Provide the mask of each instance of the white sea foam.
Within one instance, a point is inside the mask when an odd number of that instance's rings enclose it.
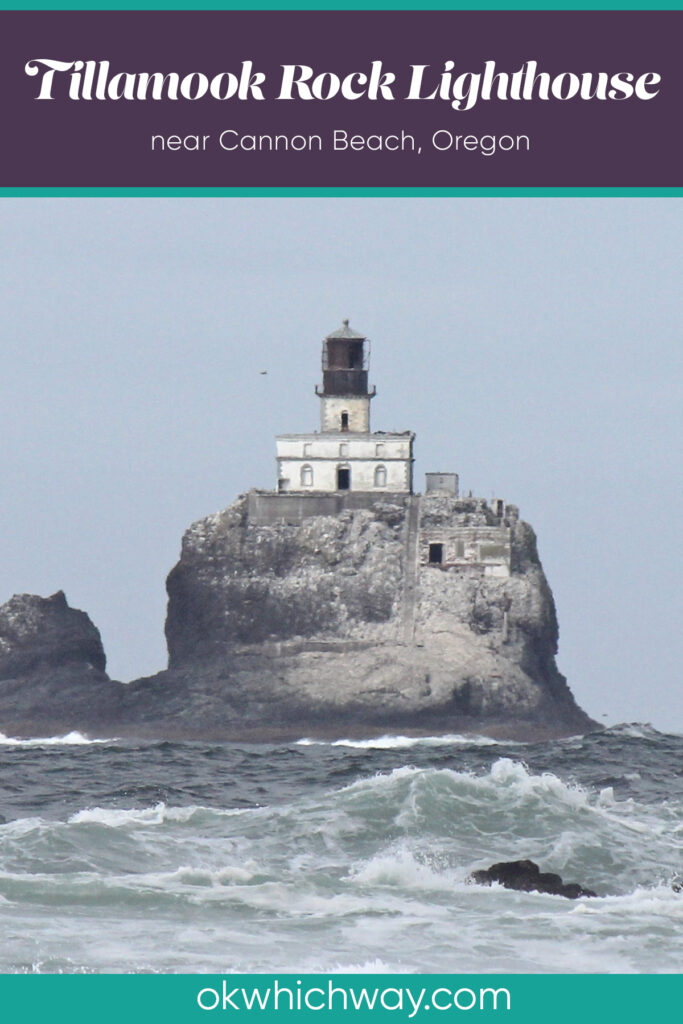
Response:
[[[638,739],[654,739],[658,737],[668,736],[680,738],[681,734],[672,731],[663,732],[654,728],[650,723],[619,723],[609,728],[608,732],[612,735],[624,736],[629,738]]]
[[[25,818],[15,819],[0,825],[0,835],[4,838],[20,838],[38,830],[46,824],[43,818],[37,817],[29,817]]]
[[[440,770],[430,769],[421,769],[411,765],[405,765],[387,772],[380,772],[370,777],[357,780],[343,787],[338,791],[343,793],[392,787],[397,781]],[[460,773],[451,772],[447,768],[440,771],[448,772],[454,776]]]
[[[113,828],[122,827],[133,824],[140,825],[162,825],[168,818],[168,809],[165,803],[159,802],[155,806],[139,809],[120,809],[96,807],[82,810],[72,815],[68,820],[68,824],[98,824]],[[191,816],[195,809],[193,806],[182,809],[185,821]]]
[[[165,877],[167,881],[172,882],[177,881],[186,885],[224,886],[235,884],[244,884],[250,882],[258,869],[256,864],[250,862],[243,866],[237,865],[226,865],[217,870],[202,869],[190,866],[183,866]]]
[[[407,973],[411,972],[407,968],[402,971],[397,971],[394,965],[390,966],[387,962],[378,958],[358,963],[335,963],[334,965],[326,967],[325,973],[336,974],[362,974],[395,973]]]
[[[457,734],[448,734],[437,736],[423,736],[415,737],[386,735],[368,739],[341,739],[333,741],[328,741],[305,738],[297,741],[297,745],[304,746],[313,746],[317,745],[337,747],[346,747],[358,749],[407,749],[417,746],[478,746],[507,745],[508,741],[498,741],[492,738],[478,735],[468,736]]]
[[[495,787],[516,790],[522,794],[550,795],[566,805],[574,808],[586,806],[588,799],[587,791],[580,786],[564,782],[551,772],[544,772],[538,775],[532,774],[523,763],[507,758],[501,758],[492,764],[488,778],[483,776],[484,783],[488,781]]]
[[[683,923],[683,898],[668,885],[662,884],[651,888],[638,887],[631,892],[619,895],[610,895],[600,898],[583,900],[573,908],[574,912],[591,916],[625,919],[632,918],[639,920],[649,917],[662,917]]]
[[[569,808],[586,807],[589,801],[589,794],[582,787],[564,782],[552,773],[532,774],[523,763],[507,758],[500,758],[492,764],[489,773],[477,774],[471,771],[460,772],[446,768],[420,768],[409,765],[402,766],[387,773],[379,773],[370,778],[356,781],[345,787],[342,791],[391,788],[405,779],[418,780],[425,783],[441,780],[457,792],[483,796],[505,793],[519,797],[528,796],[552,797]]]
[[[113,828],[124,827],[131,825],[155,826],[167,823],[186,823],[199,814],[204,814],[225,817],[254,813],[253,809],[235,808],[222,809],[193,805],[182,807],[169,807],[165,802],[159,802],[155,805],[143,808],[115,808],[97,807],[80,810],[68,818],[68,824],[98,824]]]
[[[426,863],[418,861],[408,849],[399,848],[377,855],[367,862],[353,868],[348,879],[355,884],[374,886],[392,886],[407,890],[445,890],[450,892],[463,879],[451,871],[435,870]]]
[[[77,731],[72,731],[65,735],[39,738],[19,738],[9,737],[0,732],[0,745],[25,747],[66,746],[74,746],[100,744],[108,744],[118,742],[117,738],[103,739],[92,739]]]
[[[118,876],[112,879],[113,884],[133,888],[152,888],[170,891],[178,891],[178,886],[206,888],[248,884],[254,879],[259,870],[258,865],[252,860],[243,865],[225,865],[214,869],[197,865],[185,864],[174,870]]]

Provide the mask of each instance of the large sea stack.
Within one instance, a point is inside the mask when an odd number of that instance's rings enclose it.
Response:
[[[215,710],[227,728],[238,722],[240,731],[274,729],[290,736],[364,734],[399,730],[403,732],[478,732],[500,737],[530,738],[584,731],[593,724],[575,703],[555,663],[558,629],[552,595],[538,558],[534,531],[507,506],[508,517],[496,517],[484,501],[436,494],[392,498],[330,515],[311,515],[297,523],[280,521],[267,524],[258,518],[258,494],[251,493],[218,514],[196,523],[184,536],[181,559],[168,578],[169,605],[166,628],[172,677],[213,680],[225,703]],[[441,544],[441,562],[429,562],[435,544]]]

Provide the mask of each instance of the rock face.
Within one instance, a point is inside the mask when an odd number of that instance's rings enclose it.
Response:
[[[74,664],[90,666],[93,670],[104,673],[106,660],[99,632],[84,612],[72,609],[68,605],[64,593],[60,591],[45,599],[32,595],[16,595],[0,608],[0,678],[26,675],[40,669],[55,669]]]
[[[393,499],[327,516],[314,515],[297,522],[254,523],[249,496],[243,496],[226,510],[194,524],[184,536],[181,559],[168,578],[169,607],[166,628],[171,676],[205,673],[206,678],[221,679],[226,723],[239,721],[244,729],[272,728],[293,735],[391,730],[484,732],[498,736],[531,738],[582,731],[594,725],[577,706],[555,664],[558,630],[553,600],[539,561],[532,527],[515,519],[502,524],[481,500],[438,497]],[[445,535],[486,536],[499,529],[509,540],[509,575],[494,575],[502,567],[472,564],[434,565],[419,557],[428,537]]]
[[[35,735],[37,730],[81,729],[101,734],[196,738],[291,739],[307,735],[334,737],[392,732],[476,732],[500,737],[536,739],[585,731],[596,726],[576,705],[555,661],[558,631],[553,600],[538,558],[534,532],[514,514],[493,513],[483,501],[442,496],[388,496],[327,515],[306,513],[281,520],[271,499],[266,516],[253,493],[190,527],[183,538],[181,559],[168,577],[168,671],[125,685],[108,681],[98,632],[84,613],[68,608],[63,593],[47,599],[17,596],[0,609],[0,729]]]
[[[69,608],[63,591],[46,598],[30,595],[17,595],[0,607],[0,729],[18,735],[50,735],[80,727],[99,704],[103,710],[113,694],[105,670],[106,660],[99,632],[84,612]]]

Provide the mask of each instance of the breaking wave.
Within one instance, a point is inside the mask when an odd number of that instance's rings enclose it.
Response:
[[[369,739],[343,739],[332,741],[327,741],[304,738],[298,741],[298,745],[304,746],[327,745],[334,747],[345,747],[371,750],[378,749],[392,749],[396,750],[407,749],[418,746],[430,747],[483,746],[508,745],[506,741],[498,741],[485,736],[468,736],[456,734],[428,737],[415,737],[386,735]]]
[[[108,744],[117,742],[117,739],[92,739],[77,731],[72,731],[65,735],[39,738],[17,738],[9,737],[0,731],[0,746],[34,747],[57,746],[77,746],[97,744]]]

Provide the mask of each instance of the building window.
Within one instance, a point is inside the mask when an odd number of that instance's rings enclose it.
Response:
[[[385,444],[382,442],[376,444],[375,452],[376,456],[385,456]]]
[[[341,413],[341,431],[347,431],[349,427],[349,415],[346,411]]]
[[[351,484],[351,472],[349,467],[337,467],[337,489],[341,491],[344,490],[350,490]]]
[[[311,454],[312,444],[310,443],[304,443],[303,448],[303,453],[304,457],[312,455]]]
[[[387,475],[386,466],[380,465],[375,468],[374,477],[374,481],[375,487],[385,487],[387,482]]]
[[[313,482],[313,471],[310,465],[301,466],[300,477],[301,486],[308,487],[312,486]]]
[[[339,446],[339,455],[342,457],[347,457],[349,453],[349,447],[347,443],[341,443]]]
[[[442,564],[443,560],[443,543],[429,543],[429,564]]]

